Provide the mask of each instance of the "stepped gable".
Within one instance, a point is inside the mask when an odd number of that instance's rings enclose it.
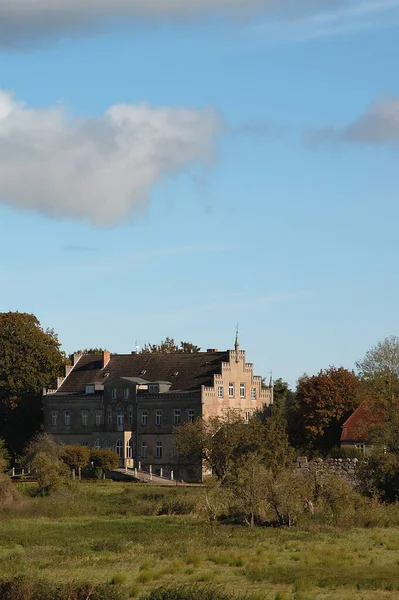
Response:
[[[384,419],[384,409],[379,405],[377,400],[368,399],[363,402],[345,422],[342,427],[341,442],[354,442],[367,441],[369,434],[370,427]]]
[[[172,382],[170,391],[187,391],[198,390],[203,385],[213,385],[213,376],[221,371],[221,363],[229,360],[227,351],[221,352],[175,353],[112,355],[106,367],[102,368],[102,357],[97,355],[83,355],[77,363],[57,392],[57,394],[75,394],[84,393],[86,384],[96,383],[100,384],[117,377],[141,378],[149,382],[162,381]]]

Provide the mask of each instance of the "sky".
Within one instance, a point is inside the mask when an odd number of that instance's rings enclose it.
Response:
[[[85,0],[0,0],[0,311],[34,312],[44,327],[55,328],[66,353],[89,347],[103,347],[122,354],[169,336],[207,348],[232,349],[238,322],[241,347],[259,375],[281,377],[293,385],[303,373],[313,374],[332,365],[352,368],[375,343],[398,331],[398,216],[399,78],[395,75],[399,44],[399,0]]]

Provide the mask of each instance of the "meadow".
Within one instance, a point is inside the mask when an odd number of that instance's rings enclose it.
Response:
[[[35,487],[26,484],[22,487],[22,497],[16,504],[0,512],[0,579],[4,582],[22,575],[29,581],[46,581],[58,584],[72,582],[90,584],[106,584],[126,598],[147,597],[154,588],[196,585],[209,590],[219,589],[236,598],[282,600],[378,600],[399,598],[399,527],[341,527],[309,522],[293,528],[259,527],[214,523],[207,521],[198,509],[204,502],[204,490],[200,487],[159,488],[141,484],[97,482],[80,484],[47,497],[34,497]]]

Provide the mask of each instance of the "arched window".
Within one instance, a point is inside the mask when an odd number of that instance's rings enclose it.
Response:
[[[110,439],[106,439],[104,446],[107,449],[111,449],[113,446],[112,441]]]
[[[112,410],[111,406],[108,406],[107,409],[107,422],[108,426],[111,426],[112,424]]]
[[[134,454],[134,441],[131,437],[127,442],[126,447],[126,458],[131,459],[133,458]]]
[[[101,447],[100,439],[97,438],[95,441],[94,446],[95,449],[100,449]]]
[[[118,439],[115,446],[116,453],[117,453],[119,458],[123,458],[123,445],[122,440]]]
[[[128,407],[128,425],[131,426],[132,426],[133,422],[133,408],[130,404]]]

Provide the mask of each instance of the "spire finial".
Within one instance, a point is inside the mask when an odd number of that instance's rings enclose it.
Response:
[[[239,341],[238,337],[239,333],[239,327],[237,322],[236,329],[235,347],[236,357],[236,362],[240,361],[239,360]]]

